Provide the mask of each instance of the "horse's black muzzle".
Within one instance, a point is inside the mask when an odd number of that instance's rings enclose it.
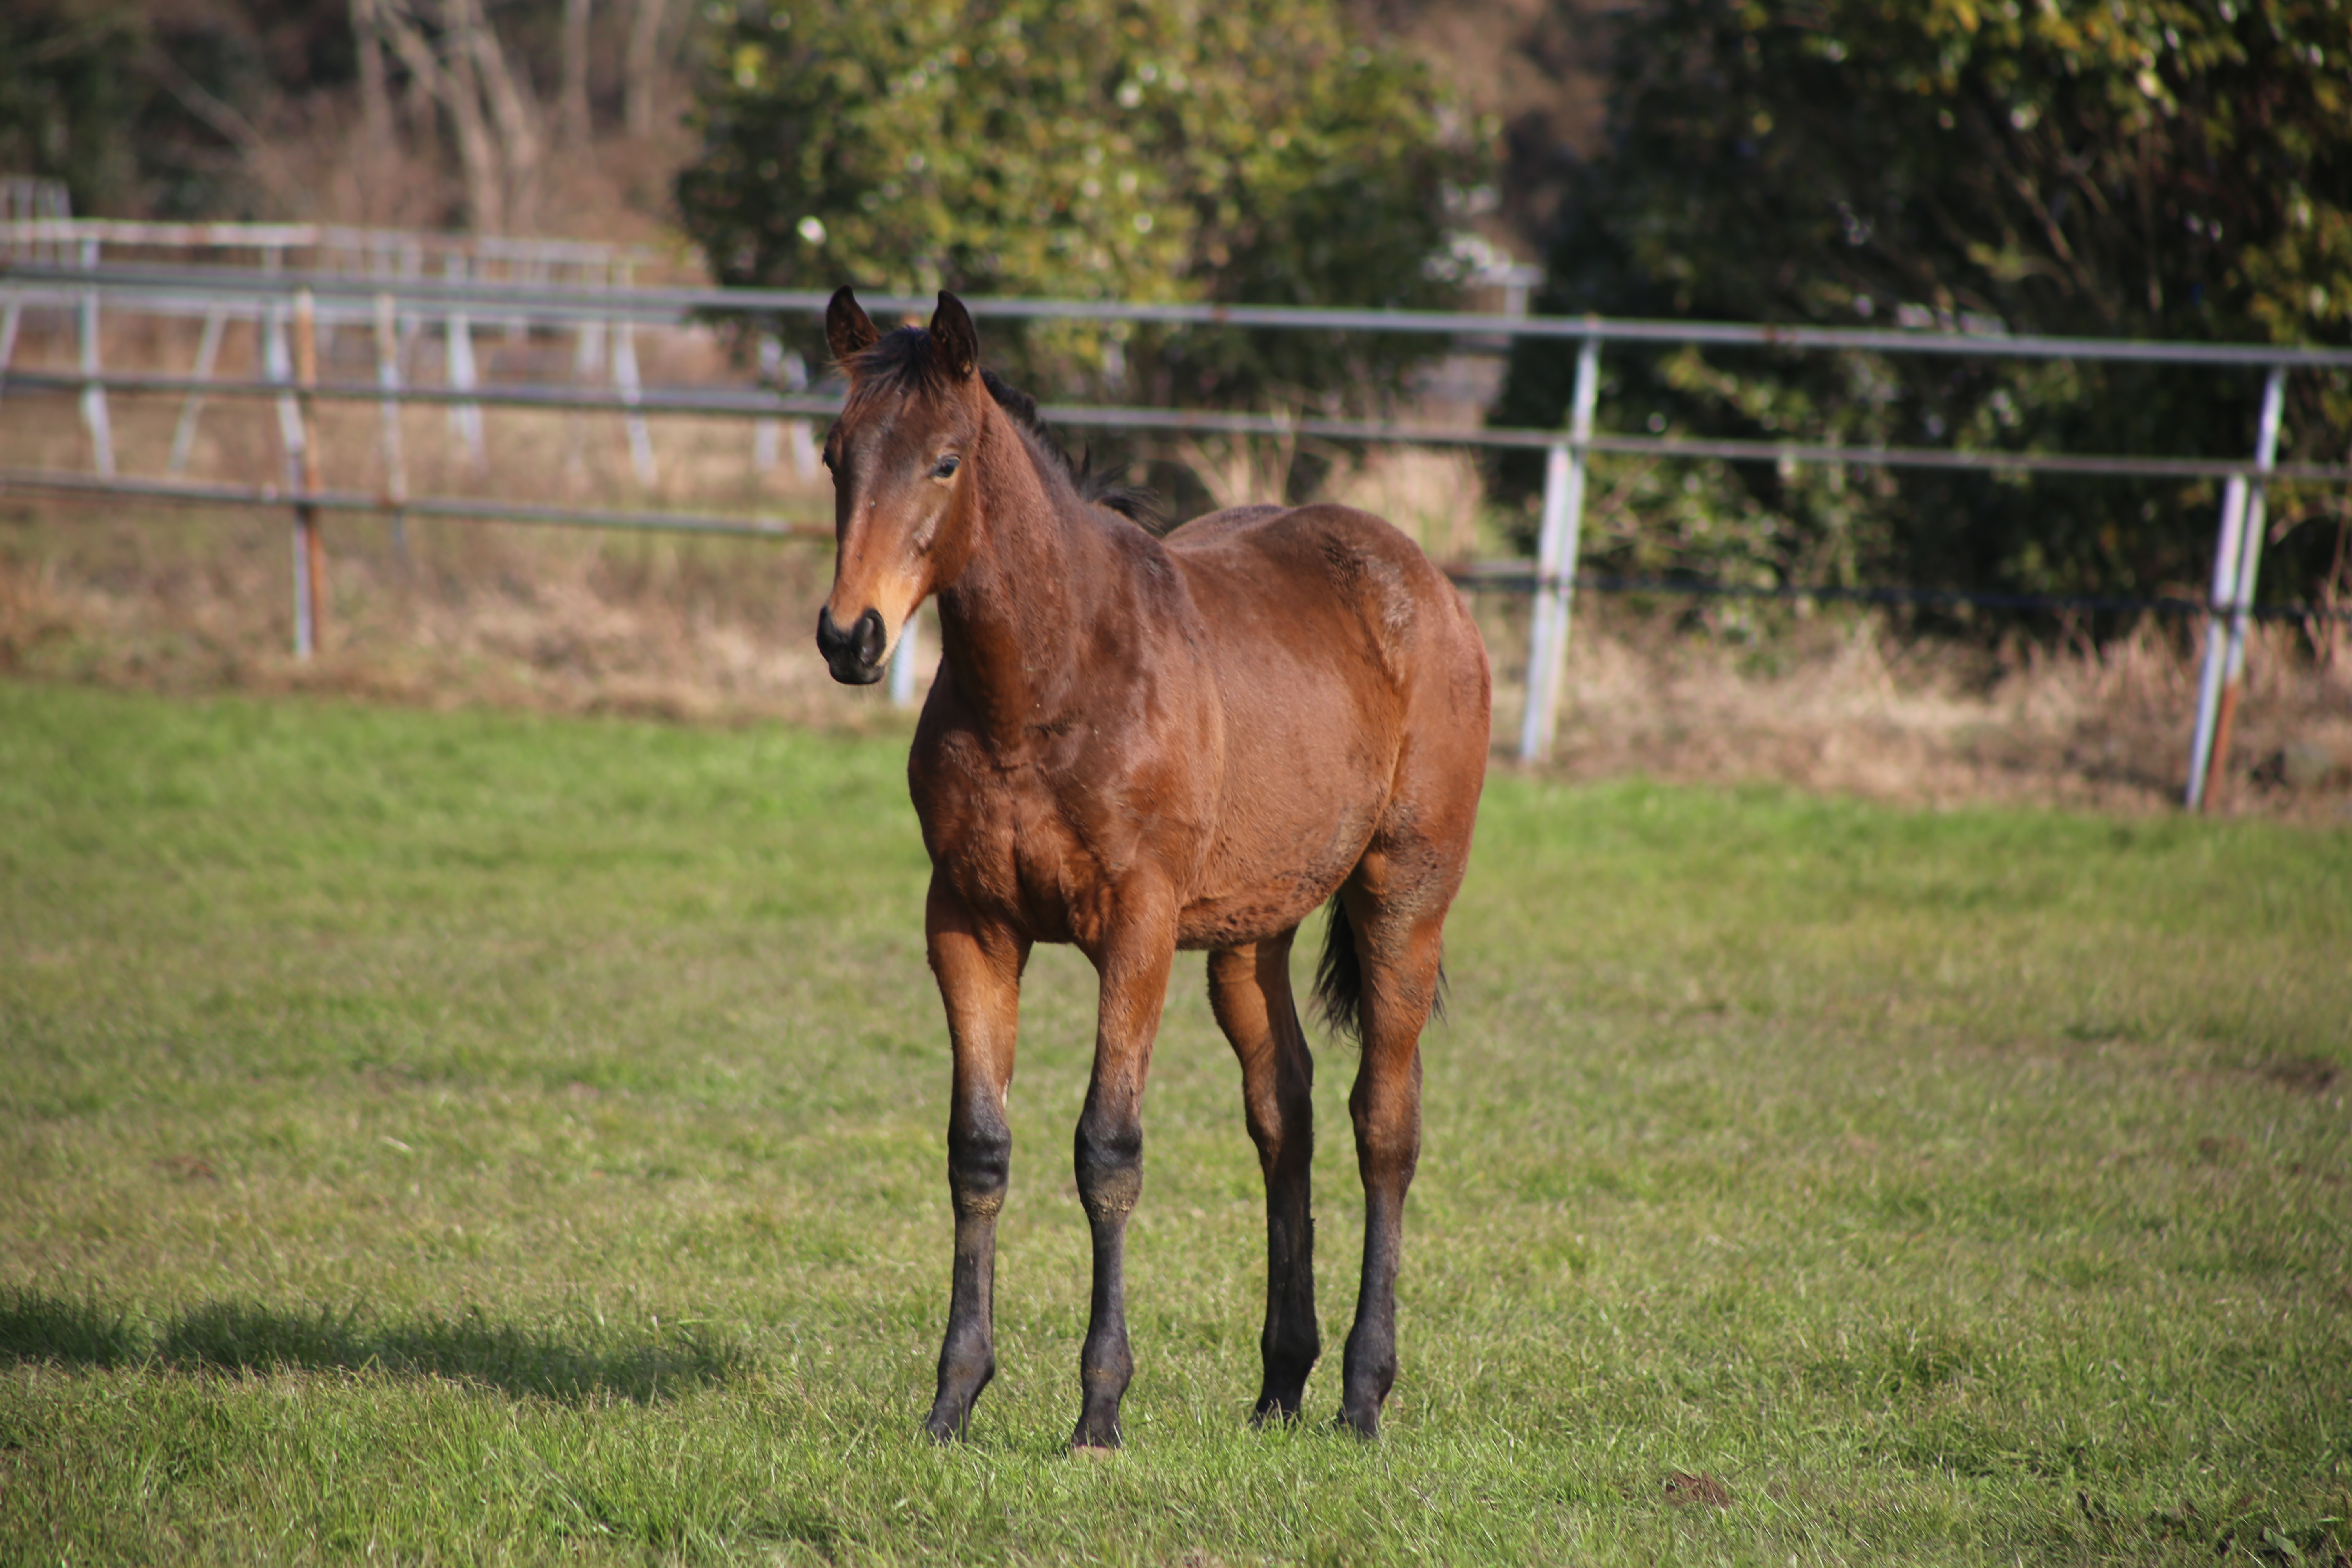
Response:
[[[843,628],[834,620],[828,605],[821,609],[816,636],[817,645],[835,679],[845,684],[872,684],[882,679],[887,634],[878,610],[867,608],[847,630]]]

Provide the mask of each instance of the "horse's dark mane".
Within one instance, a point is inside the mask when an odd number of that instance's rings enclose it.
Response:
[[[1082,500],[1117,512],[1154,533],[1163,531],[1165,525],[1158,497],[1148,489],[1119,484],[1109,475],[1093,472],[1090,447],[1080,459],[1072,459],[1040,415],[1035,400],[983,367],[981,373],[984,387],[1038,453],[1069,479]],[[939,360],[929,332],[915,326],[889,331],[848,362],[861,395],[868,389],[900,395],[944,389],[948,372]]]

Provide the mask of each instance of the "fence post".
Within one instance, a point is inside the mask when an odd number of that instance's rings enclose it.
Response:
[[[184,471],[191,454],[205,396],[201,390],[192,390],[186,397],[175,431],[166,472],[176,477]],[[209,380],[214,373],[226,320],[226,309],[215,303],[207,309],[192,374],[198,381]]]
[[[1522,762],[1535,763],[1547,757],[1551,748],[1564,668],[1594,409],[1597,399],[1599,339],[1589,335],[1580,342],[1567,443],[1551,445],[1547,451],[1547,472],[1538,555],[1537,584],[1532,605],[1525,707],[1522,717],[1519,753]]]
[[[81,395],[81,411],[92,443],[95,472],[101,478],[112,479],[116,470],[111,439],[110,413],[105,390],[95,379],[102,372],[100,340],[101,326],[100,294],[94,281],[84,286],[79,312],[79,355],[81,371],[92,379],[85,384]],[[97,239],[86,239],[81,246],[81,262],[83,268],[94,271],[100,263],[100,247]]]
[[[2246,635],[2257,577],[2266,509],[2264,476],[2274,467],[2284,395],[2284,366],[2273,366],[2266,381],[2255,458],[2258,471],[2251,484],[2241,476],[2227,480],[2217,544],[2212,593],[2186,800],[2189,810],[2205,809],[2225,777],[2235,710],[2242,685]]]
[[[795,475],[802,481],[814,480],[819,472],[819,458],[807,418],[793,418],[784,422],[787,442],[792,452]],[[783,385],[788,394],[800,394],[808,391],[809,378],[805,363],[799,352],[787,350],[782,354],[781,366]]]
[[[791,449],[795,477],[805,481],[816,476],[818,458],[806,418],[779,419],[763,417],[754,424],[754,467],[763,474],[772,469],[778,461],[778,438],[781,434]],[[809,385],[805,363],[797,352],[785,349],[781,340],[772,334],[761,336],[759,353],[760,376],[762,385],[772,389],[779,384],[786,394],[804,393]]]
[[[297,292],[294,309],[294,369],[296,416],[288,433],[286,460],[289,486],[295,492],[292,547],[296,658],[308,661],[314,655],[323,639],[325,562],[316,508],[309,498],[320,488],[314,414],[310,391],[317,380],[315,311],[311,293],[306,287]]]
[[[390,292],[379,292],[374,299],[374,336],[380,398],[380,438],[385,497],[391,507],[391,542],[396,558],[406,559],[405,518],[406,484],[401,419],[399,343],[394,298]]]
[[[290,387],[294,378],[293,362],[287,333],[287,306],[281,299],[272,295],[265,308],[263,321],[257,326],[261,334],[266,380]],[[286,464],[288,488],[299,490],[301,486],[299,468],[303,439],[299,411],[290,390],[275,398],[276,413]],[[280,252],[273,247],[265,253],[265,274],[274,275],[279,271]],[[303,612],[299,604],[299,573],[298,569],[298,653]]]
[[[423,310],[413,304],[411,308],[403,312],[400,319],[400,349],[403,363],[414,363],[415,346],[425,334],[425,320]],[[422,280],[424,258],[421,247],[413,242],[401,247],[398,276],[404,280]]]
[[[2198,710],[2185,796],[2186,808],[2196,811],[2202,807],[2226,658],[2226,635],[2221,619],[2234,592],[2241,527],[2248,498],[2244,477],[2233,475],[2225,481],[2206,624],[2206,643],[2200,675]]]
[[[8,293],[5,314],[0,314],[0,395],[5,395],[6,374],[11,364],[21,325],[23,306],[20,291],[11,289]]]
[[[446,318],[446,376],[448,385],[455,390],[473,391],[478,384],[468,313],[461,306],[452,309]],[[461,440],[472,468],[478,476],[488,470],[481,407],[478,404],[465,402],[451,405],[450,426]],[[445,279],[462,281],[467,276],[467,261],[462,253],[453,250],[445,258]]]
[[[763,476],[775,466],[778,457],[780,421],[763,416],[754,421],[752,461],[756,473]],[[758,376],[762,388],[772,389],[780,375],[783,353],[782,342],[773,333],[761,333],[758,347]]]
[[[538,286],[547,282],[547,268],[534,249],[508,259],[506,281],[512,283],[518,279],[526,285]],[[506,319],[504,338],[510,343],[528,343],[530,325],[523,315],[513,315]]]
[[[613,375],[623,400],[630,407],[625,420],[635,477],[640,487],[650,488],[656,483],[655,459],[645,416],[634,411],[640,401],[642,388],[634,341],[634,324],[625,317],[614,317],[610,325],[613,340]],[[617,265],[617,284],[625,289],[633,286],[633,267],[625,262]]]
[[[572,380],[575,386],[587,387],[593,385],[604,362],[605,326],[602,320],[582,317],[572,323],[573,335]],[[568,416],[564,465],[566,486],[575,486],[584,479],[587,416],[576,410]],[[598,262],[581,262],[579,282],[602,286],[607,281],[607,269]]]
[[[891,659],[888,675],[889,699],[894,707],[904,709],[912,705],[914,697],[920,618],[920,605],[908,616]]]

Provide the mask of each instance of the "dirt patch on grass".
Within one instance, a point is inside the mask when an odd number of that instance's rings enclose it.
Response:
[[[2292,1094],[2322,1097],[2336,1089],[2343,1079],[2343,1069],[2337,1063],[2316,1055],[2281,1058],[2250,1059],[2237,1064],[2179,1068],[2176,1072],[2191,1084],[2231,1087],[2244,1086],[2249,1080]]]
[[[2315,1056],[2265,1062],[2254,1069],[2260,1079],[2292,1091],[2315,1096],[2326,1094],[2339,1079],[2342,1069],[2335,1063]]]
[[[1707,1474],[1674,1472],[1665,1479],[1664,1489],[1664,1500],[1670,1507],[1682,1508],[1705,1507],[1727,1510],[1734,1498],[1727,1485]]]

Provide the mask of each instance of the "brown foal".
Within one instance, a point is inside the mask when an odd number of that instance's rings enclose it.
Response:
[[[1362,1042],[1350,1106],[1367,1205],[1360,1290],[1345,1352],[1340,1422],[1370,1438],[1396,1373],[1395,1298],[1403,1206],[1420,1148],[1420,1036],[1438,994],[1443,921],[1464,873],[1488,748],[1490,678],[1482,643],[1454,590],[1410,540],[1374,516],[1336,505],[1241,507],[1197,519],[1162,538],[1087,497],[1024,398],[982,370],[969,313],[945,292],[929,326],[880,334],[845,287],[827,310],[828,342],[851,380],[846,404],[824,448],[836,490],[837,563],[817,641],[837,680],[871,683],[919,603],[936,596],[943,654],[908,759],[911,793],[932,864],[925,931],[953,1047],[948,1163],[955,1221],[951,1299],[928,1430],[943,1440],[961,1434],[992,1371],[994,1227],[1009,1183],[1006,1091],[1013,1071],[1019,984],[1033,942],[1075,943],[1100,977],[1094,1069],[1076,1135],[1076,1183],[1093,1232],[1093,1288],[1074,1448],[1115,1448],[1132,1364],[1123,1310],[1123,1233],[1141,1189],[1141,1097],[1175,952],[1206,949],[1213,1012],[1240,1059],[1246,1119],[1267,1183],[1268,1274],[1258,1420],[1295,1418],[1319,1346],[1312,1275],[1310,1055],[1293,1001],[1287,961],[1298,924],[1326,899],[1334,901],[1317,991],[1334,1021]]]

